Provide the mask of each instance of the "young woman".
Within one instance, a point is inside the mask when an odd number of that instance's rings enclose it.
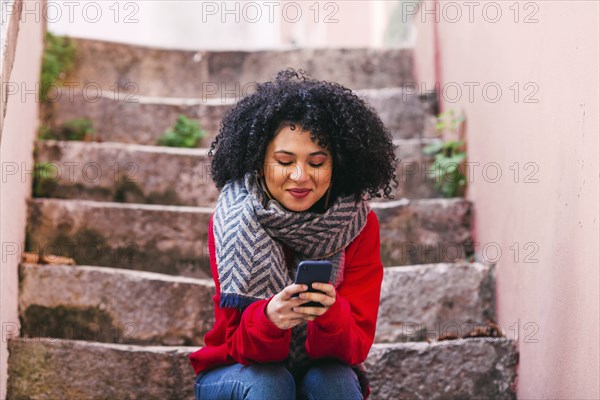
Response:
[[[396,158],[391,136],[373,109],[348,89],[338,84],[308,79],[301,73],[289,69],[278,73],[274,81],[258,84],[256,92],[241,99],[223,119],[220,131],[210,149],[212,177],[220,192],[215,211],[209,222],[208,244],[212,273],[216,287],[214,328],[204,336],[205,346],[189,356],[197,376],[195,386],[195,399],[364,399],[371,393],[364,363],[374,339],[383,271],[380,255],[379,223],[368,202],[372,197],[392,198],[390,182],[397,184],[395,173]],[[303,260],[330,260],[333,266],[329,283],[313,283],[313,288],[321,292],[305,292],[309,287],[293,283],[298,263]],[[302,306],[309,301],[320,302],[324,307]]]

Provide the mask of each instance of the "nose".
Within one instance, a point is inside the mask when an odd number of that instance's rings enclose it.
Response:
[[[309,178],[308,166],[304,163],[297,162],[291,172],[290,177],[293,180],[300,184],[307,181]]]

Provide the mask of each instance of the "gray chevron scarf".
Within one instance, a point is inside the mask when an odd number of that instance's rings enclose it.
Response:
[[[293,283],[298,263],[303,260],[328,260],[332,262],[331,282],[337,289],[343,281],[344,259],[344,250],[359,234],[365,225],[370,208],[368,201],[363,198],[356,202],[353,195],[339,196],[324,213],[289,211],[274,199],[269,199],[263,190],[258,172],[252,171],[245,174],[244,179],[232,180],[225,184],[218,198],[213,220],[218,276],[220,287],[220,308],[233,307],[242,311],[254,301],[268,298],[280,292],[285,287]],[[292,327],[292,337],[286,366],[294,374],[302,374],[311,365],[304,348],[307,322]],[[361,386],[368,384],[363,363],[352,366],[357,373]],[[287,268],[282,243],[294,251],[293,267]]]

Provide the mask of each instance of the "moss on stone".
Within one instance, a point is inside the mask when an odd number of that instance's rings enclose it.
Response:
[[[114,322],[112,316],[107,312],[97,307],[67,307],[62,305],[55,307],[48,307],[37,305],[30,305],[21,316],[22,335],[26,337],[47,337],[77,340],[84,340],[102,342],[111,342],[118,343],[122,342],[124,337],[122,328]]]
[[[168,189],[163,192],[153,192],[146,196],[145,202],[149,204],[158,204],[179,205],[189,205],[179,199],[176,191],[172,189]]]
[[[26,251],[33,252],[42,256],[60,256],[73,258],[78,265],[110,265],[114,252],[103,235],[99,232],[90,228],[81,228],[73,234],[69,234],[69,226],[58,226],[56,230],[59,231],[53,237],[43,238],[36,237],[34,225],[36,221],[40,221],[34,216],[30,216],[30,220],[28,224],[26,236]]]
[[[144,194],[140,187],[136,183],[125,176],[121,176],[115,188],[113,197],[113,201],[117,202],[126,203],[144,203]]]
[[[48,371],[47,360],[47,351],[43,344],[34,343],[32,344],[25,344],[16,340],[8,340],[8,347],[9,357],[8,366],[7,399],[31,399],[28,393],[36,392],[29,386],[39,385],[40,377]],[[44,393],[43,388],[36,386],[36,391],[40,390]],[[20,379],[9,379],[14,376]]]
[[[62,184],[58,185],[50,192],[48,197],[63,199],[89,199],[97,201],[112,201],[113,195],[112,191],[106,188],[95,186],[91,187],[81,183],[77,183],[72,185],[64,185]]]
[[[112,201],[123,203],[161,204],[176,205],[187,205],[180,199],[175,190],[170,188],[162,192],[152,192],[149,194],[145,194],[138,184],[124,176],[122,176],[114,189]]]

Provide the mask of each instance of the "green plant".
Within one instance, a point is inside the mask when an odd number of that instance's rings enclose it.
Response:
[[[39,94],[39,98],[41,102],[48,102],[48,90],[54,85],[61,86],[61,79],[73,68],[76,48],[68,36],[56,36],[49,32],[45,33],[45,46],[42,59],[41,76],[41,86]]]
[[[76,118],[66,121],[62,126],[62,131],[61,133],[64,140],[70,140],[89,141],[93,132],[93,126],[92,121],[88,118]]]
[[[456,115],[455,109],[449,109],[449,110],[439,114],[436,118],[436,122],[435,127],[437,134],[440,135],[448,131],[451,133],[456,133],[460,125],[464,120],[464,115]]]
[[[58,129],[53,130],[47,126],[43,125],[38,128],[38,139],[43,140],[61,140],[84,141],[91,141],[93,132],[93,122],[88,118],[75,118],[64,122]]]
[[[460,140],[447,140],[445,141],[438,141],[428,145],[423,148],[423,153],[434,156],[434,160],[428,170],[428,174],[433,177],[435,188],[439,191],[446,197],[455,197],[460,195],[466,185],[467,178],[462,171],[462,165],[466,159],[466,152],[463,150],[464,146],[464,141]],[[436,121],[435,127],[438,134],[448,133],[456,137],[456,133],[460,125],[465,120],[462,115],[457,116],[454,110],[452,109],[438,115]]]
[[[174,147],[183,147],[192,148],[197,147],[199,140],[207,135],[206,131],[202,130],[198,121],[189,119],[184,115],[179,115],[173,127],[169,128],[162,136],[158,138],[157,143],[158,145]]]
[[[33,197],[46,197],[56,184],[57,174],[56,166],[49,162],[36,162],[34,165],[33,178],[32,193]]]
[[[38,127],[38,134],[37,136],[38,140],[49,140],[56,139],[56,138],[52,130],[52,129],[47,126],[43,125],[42,125]]]

